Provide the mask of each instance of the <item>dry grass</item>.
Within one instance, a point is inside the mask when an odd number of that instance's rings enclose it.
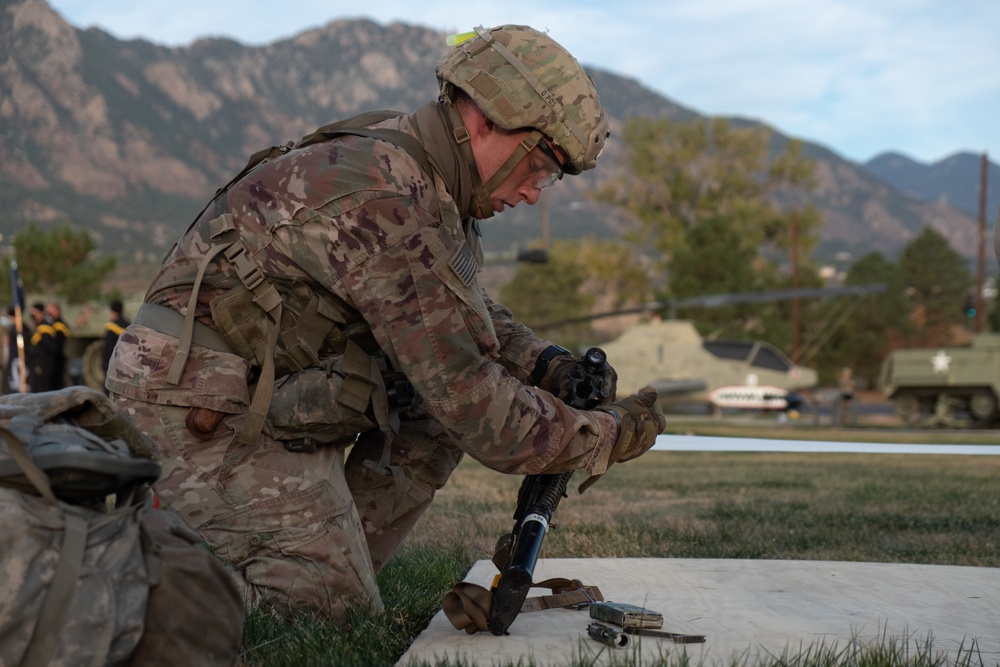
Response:
[[[574,476],[569,497],[563,500],[556,515],[557,528],[546,541],[546,557],[719,557],[825,559],[1000,566],[1000,457],[829,454],[650,452],[638,461],[616,466],[583,496],[574,491],[583,476]],[[439,548],[460,539],[473,558],[489,558],[497,537],[509,529],[519,479],[498,474],[465,460],[410,538],[409,545]]]

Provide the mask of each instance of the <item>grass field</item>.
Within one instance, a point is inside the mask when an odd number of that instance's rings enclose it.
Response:
[[[978,456],[652,452],[635,461],[615,467],[583,496],[574,492],[582,477],[574,476],[570,497],[563,500],[556,516],[558,527],[547,536],[545,557],[651,557],[836,560],[1000,567],[1000,457]],[[501,475],[467,460],[457,471],[403,547],[378,578],[386,608],[381,614],[359,612],[345,632],[313,618],[287,622],[255,614],[248,615],[243,658],[247,665],[289,666],[308,665],[393,665],[440,607],[443,597],[477,559],[490,558],[497,537],[509,529],[520,478]],[[941,665],[933,652],[890,644],[862,649],[812,650],[757,665],[815,665],[873,667]],[[961,664],[978,665],[976,655],[967,655]],[[676,658],[663,664],[684,665]],[[827,434],[820,439],[844,439]]]

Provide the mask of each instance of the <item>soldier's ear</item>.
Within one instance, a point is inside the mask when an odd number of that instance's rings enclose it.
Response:
[[[473,119],[467,128],[471,133],[479,138],[484,138],[493,133],[498,129],[494,122],[490,119],[476,106],[472,105],[474,110]]]

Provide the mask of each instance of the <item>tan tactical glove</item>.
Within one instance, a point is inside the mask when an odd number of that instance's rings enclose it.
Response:
[[[548,368],[539,386],[553,394],[568,404],[581,407],[574,402],[574,391],[583,372],[584,358],[577,358],[570,355],[560,355],[553,358],[549,363]],[[606,371],[601,386],[596,388],[593,400],[598,402],[594,405],[606,405],[616,399],[617,381],[617,373],[610,364],[606,364]]]
[[[567,376],[578,359],[570,354],[561,354],[553,358],[549,363],[544,376],[538,386],[543,389],[558,396],[560,388],[564,383]]]
[[[666,420],[664,416],[651,410],[657,398],[657,391],[648,385],[635,394],[600,409],[614,415],[619,425],[618,437],[608,458],[608,467],[617,462],[623,462],[636,458],[647,451],[655,444],[656,438],[665,428]],[[583,482],[578,489],[581,494],[602,476],[594,475]]]
[[[609,463],[627,461],[635,458],[646,452],[655,444],[656,438],[665,428],[666,420],[664,416],[651,410],[657,398],[657,392],[652,387],[646,386],[637,393],[601,409],[615,415],[620,426],[619,434],[609,459]]]

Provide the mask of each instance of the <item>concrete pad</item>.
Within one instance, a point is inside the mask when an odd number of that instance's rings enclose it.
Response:
[[[644,606],[664,614],[663,630],[708,636],[705,644],[679,644],[663,639],[635,637],[626,649],[610,648],[586,636],[589,612],[558,609],[519,614],[505,637],[496,637],[487,632],[470,635],[454,629],[441,610],[402,657],[399,666],[422,662],[434,664],[443,657],[473,665],[527,664],[530,659],[539,667],[566,665],[579,656],[598,656],[594,664],[608,664],[636,652],[635,664],[646,665],[663,654],[687,651],[693,664],[726,665],[737,655],[753,659],[788,651],[793,657],[811,646],[828,648],[891,641],[915,656],[931,637],[934,653],[946,653],[951,661],[974,644],[984,665],[1000,664],[1000,568],[847,562],[707,559],[542,559],[536,567],[534,581],[561,576],[599,587],[607,600]],[[488,587],[497,570],[489,560],[481,560],[472,567],[464,580]],[[530,596],[548,594],[548,590],[532,589]]]

